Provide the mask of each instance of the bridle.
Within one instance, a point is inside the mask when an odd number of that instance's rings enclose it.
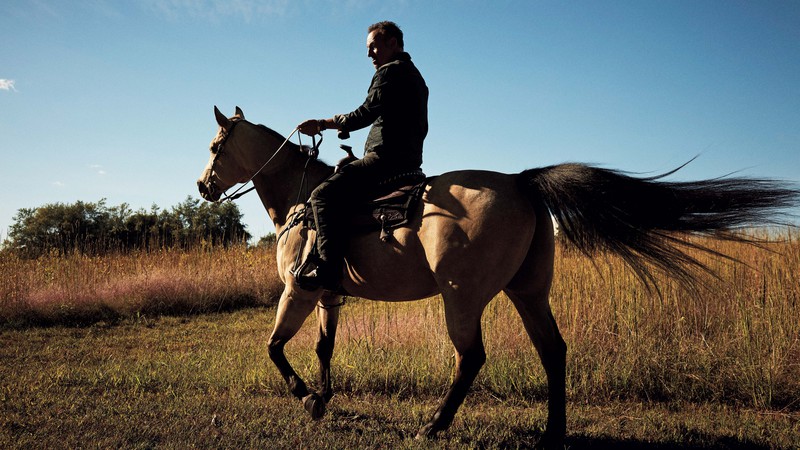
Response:
[[[252,176],[231,194],[227,194],[214,202],[220,204],[226,201],[233,201],[250,192],[255,189],[255,185],[242,192],[239,192],[259,174],[277,156],[292,137],[300,128],[295,128],[289,136],[284,141],[273,154]],[[211,164],[212,170],[218,159],[224,152],[224,146],[238,123],[244,120],[235,116],[231,121],[229,129],[222,128],[222,136],[214,151],[214,157]],[[314,138],[314,146],[312,151],[318,153],[318,144]],[[309,152],[311,157],[312,152]]]

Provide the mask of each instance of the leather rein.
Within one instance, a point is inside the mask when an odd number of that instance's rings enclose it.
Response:
[[[226,194],[215,202],[220,204],[226,201],[233,201],[254,190],[257,187],[253,186],[241,192],[240,191],[265,169],[270,162],[276,157],[299,129],[295,128],[266,162],[244,183],[240,186],[231,194]],[[233,118],[230,129],[222,131],[223,135],[221,140],[217,146],[214,159],[212,165],[216,164],[217,160],[223,153],[225,144],[231,135],[237,124],[244,119]],[[320,139],[317,143],[316,136],[312,136],[312,147],[307,150],[309,160],[316,159],[319,153],[319,147],[322,142],[322,135],[320,135]],[[303,179],[301,182],[301,192],[302,186],[305,180],[305,169]],[[300,136],[298,133],[298,139],[300,143],[300,147],[304,148],[300,140]]]

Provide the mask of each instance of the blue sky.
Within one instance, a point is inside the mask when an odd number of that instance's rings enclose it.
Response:
[[[238,104],[252,122],[262,123],[287,136],[301,120],[348,112],[362,103],[374,69],[366,55],[366,26],[379,20],[395,20],[405,32],[406,47],[430,86],[430,132],[425,144],[425,171],[430,175],[465,167],[511,172],[569,160],[653,175],[701,155],[675,179],[718,177],[732,172],[800,181],[800,1],[470,1],[172,0],[88,1],[9,0],[0,9],[0,150],[4,164],[0,194],[0,239],[5,237],[17,209],[58,202],[107,200],[109,206],[127,202],[132,208],[172,207],[190,195],[198,197],[195,182],[208,158],[208,144],[216,132],[213,105],[230,115]],[[250,232],[258,237],[273,230],[255,194],[238,200]],[[322,149],[322,159],[335,162],[341,155],[334,134],[328,134]],[[349,145],[362,147],[366,131],[353,134]]]

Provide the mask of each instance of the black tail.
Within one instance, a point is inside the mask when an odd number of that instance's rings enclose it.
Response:
[[[732,240],[753,242],[750,238],[736,232],[748,226],[780,225],[787,209],[800,205],[800,191],[788,183],[774,180],[729,177],[691,182],[670,182],[661,180],[675,171],[649,178],[636,178],[620,172],[579,164],[570,163],[523,171],[518,178],[520,188],[533,198],[540,198],[554,216],[561,233],[584,253],[591,254],[598,250],[608,250],[621,256],[648,286],[655,287],[655,279],[647,263],[667,272],[685,285],[692,286],[696,280],[695,269],[709,270],[686,252],[687,247],[718,254],[701,245],[682,239],[688,235],[707,235]]]

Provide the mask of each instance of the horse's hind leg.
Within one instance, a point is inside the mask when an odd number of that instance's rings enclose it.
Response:
[[[504,290],[521,316],[524,326],[539,355],[547,376],[548,386],[548,418],[545,432],[539,443],[539,447],[562,448],[566,432],[566,391],[565,387],[566,369],[566,345],[559,331],[549,305],[549,297],[553,276],[554,249],[555,245],[552,225],[547,211],[541,204],[536,210],[536,217],[544,220],[538,220],[534,235],[527,256],[509,284]]]
[[[443,292],[445,303],[445,314],[448,333],[456,351],[456,375],[445,398],[429,422],[420,429],[417,435],[417,439],[434,436],[439,432],[449,427],[458,409],[463,402],[470,388],[480,369],[485,362],[486,356],[482,339],[480,320],[482,312],[488,300],[479,303],[471,302],[461,302],[456,299],[457,295],[449,295]]]
[[[548,385],[548,417],[545,432],[539,444],[545,447],[561,448],[566,432],[566,391],[565,387],[566,369],[566,345],[560,333],[547,301],[547,292],[531,297],[521,295],[510,290],[505,291],[512,301],[522,318],[523,324],[539,355],[546,373]]]
[[[284,351],[285,344],[295,335],[315,307],[316,297],[296,295],[287,287],[283,293],[279,302],[275,325],[268,343],[269,356],[287,383],[293,395],[302,400],[307,411],[316,419],[324,414],[324,401],[315,394],[310,394],[304,381],[300,378],[286,358]]]

